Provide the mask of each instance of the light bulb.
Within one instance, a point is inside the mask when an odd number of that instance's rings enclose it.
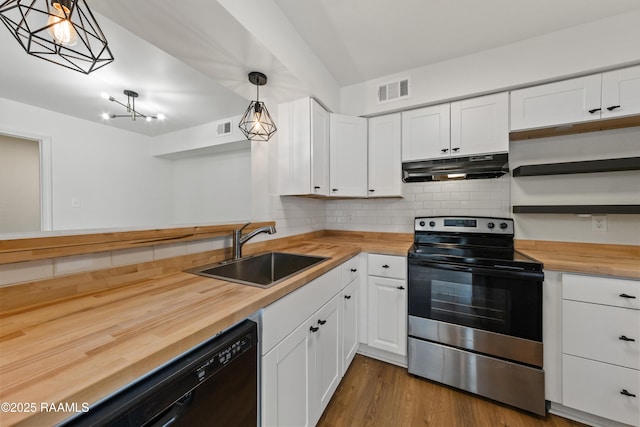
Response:
[[[60,3],[54,2],[47,22],[49,34],[53,37],[55,43],[67,46],[74,46],[78,40],[78,35],[70,20],[66,18],[70,12],[68,8]]]

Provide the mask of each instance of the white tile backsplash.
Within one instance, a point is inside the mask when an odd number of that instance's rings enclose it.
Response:
[[[54,269],[54,276],[59,276],[76,273],[103,269],[111,267],[111,252],[106,252],[104,253],[100,253],[56,258],[53,263]]]
[[[404,184],[403,193],[407,196],[401,199],[334,200],[326,202],[326,228],[343,230],[395,232],[413,233],[413,221],[416,216],[443,215],[473,215],[511,217],[510,208],[510,176],[506,175],[500,178],[484,180],[413,183]]]
[[[49,259],[47,260],[41,260],[6,264],[0,265],[0,286],[21,282],[46,279],[53,277],[54,271],[53,264],[53,260]]]

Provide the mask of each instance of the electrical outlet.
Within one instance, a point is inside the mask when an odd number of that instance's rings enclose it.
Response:
[[[592,216],[592,231],[599,232],[606,232],[607,230],[607,217],[605,216]]]

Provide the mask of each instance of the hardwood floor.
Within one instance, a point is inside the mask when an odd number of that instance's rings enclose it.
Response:
[[[460,427],[493,426],[526,427],[530,426],[557,427],[577,427],[583,424],[552,415],[542,418],[445,386],[409,375],[405,369],[360,355],[357,355],[319,422],[318,427],[393,426],[427,426]]]

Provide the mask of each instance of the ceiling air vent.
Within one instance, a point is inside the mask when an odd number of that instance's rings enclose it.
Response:
[[[405,78],[403,79],[391,82],[378,86],[377,97],[379,104],[398,100],[408,98],[410,94],[409,88],[410,86],[410,78]]]
[[[230,120],[228,121],[221,122],[217,124],[217,136],[222,136],[231,134],[232,130],[232,124]]]

